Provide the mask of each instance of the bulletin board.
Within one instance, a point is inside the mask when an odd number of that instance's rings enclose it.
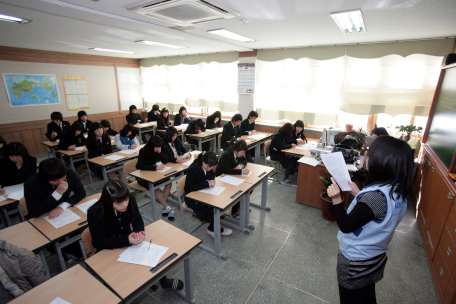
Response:
[[[77,76],[63,76],[62,78],[64,90],[67,106],[68,111],[73,111],[86,109],[90,108],[89,104],[89,100],[87,88],[86,81],[85,77]]]

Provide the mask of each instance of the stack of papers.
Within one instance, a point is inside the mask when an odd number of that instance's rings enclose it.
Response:
[[[84,147],[76,147],[75,150],[82,150],[86,148],[87,147],[82,146]]]
[[[243,179],[242,179],[227,175],[222,178],[218,179],[222,182],[230,184],[237,186],[238,186],[244,182],[246,181]]]
[[[307,145],[296,145],[295,149],[308,149],[310,148],[305,146]]]
[[[200,190],[198,191],[201,192],[209,194],[217,195],[217,196],[221,194],[226,188],[217,186],[216,186],[213,188],[206,189]]]
[[[128,247],[119,257],[117,261],[122,262],[135,264],[152,267],[156,267],[163,255],[167,252],[169,248],[143,241],[142,243]]]
[[[4,195],[7,195],[7,199],[20,200],[23,196],[24,198],[24,184],[19,184],[17,185],[16,185],[4,187],[5,191]]]
[[[124,156],[115,155],[111,155],[107,157],[104,158],[107,159],[112,160],[114,161],[119,160],[124,158]]]
[[[167,171],[173,167],[164,166],[166,167],[162,170],[155,170],[158,172],[163,172]]]
[[[138,147],[134,149],[131,149],[118,151],[119,153],[128,154],[132,154],[137,152],[140,148]]]
[[[194,159],[192,159],[184,163],[182,163],[182,165],[187,166],[189,166],[193,163]]]
[[[321,154],[321,157],[327,169],[339,186],[342,191],[352,191],[352,188],[348,184],[348,182],[351,182],[350,176],[348,172],[347,167],[341,151],[333,153],[327,154]]]
[[[56,218],[52,219],[49,219],[49,216],[44,217],[46,220],[56,228],[59,228],[77,220],[81,218],[79,216],[67,208]]]
[[[97,199],[93,199],[91,200],[90,200],[82,204],[77,205],[76,207],[86,214],[87,214],[88,209],[95,203],[99,200]]]
[[[320,161],[319,161],[314,158],[304,158],[304,157],[300,159],[299,158],[298,162],[301,163],[309,165],[314,167],[318,165],[319,163],[320,165]]]
[[[6,201],[6,197],[2,196],[0,196],[0,202],[4,201],[5,199]]]

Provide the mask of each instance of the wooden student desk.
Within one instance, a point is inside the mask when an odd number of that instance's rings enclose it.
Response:
[[[101,196],[101,192],[87,197],[82,200],[74,206],[68,208],[79,216],[81,218],[57,229],[44,218],[50,213],[48,212],[39,217],[30,219],[29,222],[45,236],[49,239],[50,242],[54,244],[62,270],[65,271],[66,267],[61,250],[62,248],[67,246],[72,243],[80,240],[82,231],[88,227],[87,218],[86,214],[76,207],[78,205],[93,199],[99,199]],[[77,233],[79,233],[75,236],[71,237],[68,240],[64,240],[66,236],[70,236]]]
[[[201,245],[198,247],[208,252],[223,260],[227,259],[225,255],[221,254],[221,233],[220,216],[236,203],[240,202],[240,217],[238,227],[232,224],[224,221],[223,224],[239,231],[249,234],[249,230],[245,229],[245,224],[246,210],[249,209],[245,207],[246,203],[246,199],[245,194],[248,192],[252,185],[247,183],[243,183],[237,186],[221,182],[218,177],[215,181],[217,186],[226,188],[219,196],[196,191],[186,194],[185,197],[213,208],[214,220],[214,250],[205,246]]]
[[[249,147],[249,150],[253,148],[255,148],[255,164],[259,164],[260,163],[261,151],[261,145],[265,143],[267,140],[271,139],[274,134],[266,132],[256,131],[256,132],[250,135],[243,135],[246,139],[251,141],[247,143]],[[268,135],[261,139],[247,138],[253,135]]]
[[[120,303],[121,300],[95,278],[79,265],[77,265],[43,283],[10,302],[12,304],[48,304],[58,297],[73,304],[95,304],[102,303],[111,304]]]
[[[211,142],[209,141],[213,140],[213,147],[216,147],[217,140],[217,136],[222,132],[215,129],[207,129],[206,131],[200,134],[186,134],[186,136],[187,136],[198,141],[198,150],[203,152],[202,147],[202,143],[207,142]]]
[[[61,159],[64,163],[65,162],[64,157],[64,155],[68,157],[70,161],[70,165],[72,170],[76,172],[74,164],[75,161],[80,160],[84,160],[87,167],[88,169],[89,167],[87,156],[88,151],[85,146],[79,146],[84,148],[85,149],[72,151],[70,150],[58,150],[56,151],[60,153]],[[91,182],[92,188],[93,184],[92,177],[89,170],[89,174],[88,175]]]
[[[52,153],[54,158],[56,157],[56,153],[55,152],[57,148],[58,144],[58,142],[56,141],[53,142],[49,141],[43,141],[42,144],[50,149]]]
[[[25,221],[25,218],[23,214],[18,200],[9,199],[3,200],[5,201],[0,202],[0,208],[2,212],[4,220],[5,226],[8,227],[12,226],[12,224],[9,215],[12,214],[19,213],[20,216],[22,221]],[[15,207],[17,210],[8,211],[9,206],[10,207]]]
[[[156,120],[155,122],[137,123],[133,126],[138,129],[139,135],[139,143],[142,144],[143,144],[142,139],[142,133],[153,132],[154,136],[155,135],[154,128],[157,124]]]
[[[130,303],[137,297],[143,293],[181,261],[184,260],[185,282],[185,294],[179,290],[175,292],[189,303],[195,303],[193,296],[193,284],[191,268],[191,261],[190,252],[202,242],[200,240],[185,232],[169,224],[162,220],[159,220],[145,227],[145,241],[149,242],[151,238],[155,244],[169,248],[156,267],[152,269],[146,266],[121,262],[116,262],[120,254],[126,250],[126,248],[122,248],[111,250],[106,249],[99,252],[85,261],[88,267],[112,290],[126,303]]]

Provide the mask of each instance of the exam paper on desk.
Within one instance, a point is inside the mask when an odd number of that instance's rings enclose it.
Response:
[[[169,248],[161,246],[155,244],[143,241],[141,244],[133,245],[129,247],[123,252],[120,255],[117,261],[135,264],[147,266],[151,267],[155,267],[163,256],[168,250]]]
[[[70,210],[69,209],[65,209],[59,216],[53,219],[49,219],[49,216],[44,217],[46,220],[56,228],[59,228],[77,220],[81,218],[79,216]]]
[[[82,204],[77,205],[76,207],[86,214],[87,214],[88,209],[99,200],[97,199],[93,199],[91,200],[90,200]]]
[[[82,150],[86,148],[87,147],[76,147],[75,150]]]
[[[135,153],[139,150],[139,146],[138,148],[132,149],[123,150],[117,151],[120,153],[127,154],[131,154]]]
[[[227,175],[222,178],[218,179],[222,182],[230,184],[237,186],[238,186],[244,182],[246,181],[243,179],[242,179]]]
[[[161,170],[155,170],[158,172],[165,172],[172,168],[172,167],[165,166],[165,168]]]
[[[249,177],[252,173],[254,171],[249,171],[249,173],[247,174],[243,174],[242,172],[242,176],[244,176]]]
[[[111,155],[107,157],[103,157],[106,159],[117,161],[116,160],[122,159],[125,157],[123,156],[115,155]]]
[[[189,166],[193,163],[194,159],[192,159],[184,163],[182,163],[182,165],[187,166]]]
[[[215,187],[207,189],[199,190],[199,192],[201,192],[218,196],[219,195],[227,188],[216,186]]]
[[[347,184],[351,181],[345,161],[341,151],[333,153],[325,154],[320,154],[321,157],[326,168],[335,180],[339,186],[342,191],[352,191],[351,187]]]
[[[50,304],[71,304],[71,303],[65,300],[58,297],[57,298],[53,300]]]
[[[24,187],[24,186],[23,182],[22,184],[12,185],[14,186],[8,186],[4,187],[5,191],[4,195],[8,195],[18,191],[23,191]]]
[[[319,161],[314,158],[306,158],[304,157],[300,159],[299,158],[298,162],[301,163],[309,165],[315,167],[319,164],[320,164],[320,161]]]

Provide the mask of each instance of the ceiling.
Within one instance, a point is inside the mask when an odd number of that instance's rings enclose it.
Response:
[[[5,46],[86,54],[91,54],[132,58],[144,58],[218,52],[249,51],[256,49],[295,47],[404,40],[456,36],[456,0],[346,0],[342,1],[328,0],[213,0],[218,4],[226,6],[240,13],[241,17],[250,20],[247,24],[241,23],[238,18],[195,25],[193,30],[181,31],[170,28],[176,25],[128,12],[126,8],[148,2],[135,0],[64,0],[65,2],[94,10],[90,12],[39,0],[0,0],[0,13],[34,21],[26,24],[18,24],[0,21],[0,45]],[[330,13],[361,8],[367,33],[355,34],[343,34],[330,17]],[[222,28],[256,39],[254,43],[244,43],[206,33],[207,30]],[[174,49],[136,44],[136,40],[147,40],[183,46],[187,49]],[[136,54],[108,53],[88,50],[94,47],[130,51]]]

